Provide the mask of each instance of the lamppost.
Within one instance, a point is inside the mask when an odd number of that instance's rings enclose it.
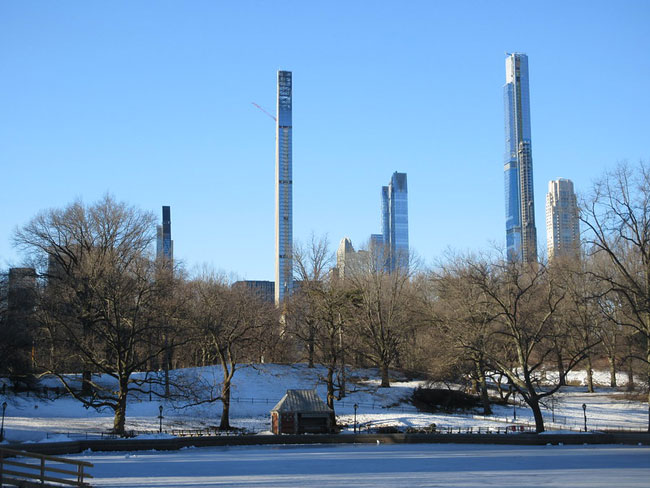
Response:
[[[516,392],[513,392],[513,421],[515,421],[517,420],[516,409]]]
[[[354,407],[354,433],[357,433],[357,411],[358,405],[356,402],[353,407]]]
[[[4,425],[5,413],[7,405],[6,401],[2,403],[2,420],[0,428],[0,441],[4,441]]]
[[[162,429],[163,411],[163,407],[161,404],[159,407],[159,417],[158,415],[159,421],[159,433],[162,433]]]
[[[584,416],[584,431],[587,432],[587,423],[586,408],[587,408],[586,404],[583,403],[582,405]]]

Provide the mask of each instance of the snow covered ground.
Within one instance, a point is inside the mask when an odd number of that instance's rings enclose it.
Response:
[[[356,420],[361,427],[394,426],[403,429],[410,427],[426,427],[435,422],[438,429],[501,428],[515,423],[527,426],[534,425],[531,411],[522,405],[516,407],[517,421],[513,419],[515,408],[495,406],[494,416],[484,417],[478,413],[433,414],[418,411],[406,401],[419,382],[396,378],[390,389],[380,388],[377,372],[373,370],[356,370],[348,380],[349,394],[335,405],[338,424],[347,425],[342,433],[353,431],[354,417],[354,403],[358,405]],[[45,442],[87,436],[93,437],[112,428],[113,414],[108,409],[100,412],[84,409],[79,402],[69,398],[48,400],[22,395],[0,397],[0,402],[7,400],[5,427],[5,442]],[[270,428],[269,412],[289,388],[316,388],[321,398],[325,398],[322,368],[308,368],[304,365],[282,365],[264,364],[237,370],[232,388],[231,425],[252,432],[268,432]],[[599,387],[596,394],[588,394],[584,387],[572,386],[564,389],[545,412],[548,429],[579,430],[584,426],[582,403],[587,405],[587,422],[589,430],[622,429],[642,430],[647,428],[648,414],[647,404],[625,400],[623,393],[607,387]],[[203,429],[219,425],[221,406],[219,402],[184,408],[179,404],[158,401],[155,396],[140,395],[130,397],[127,412],[127,429],[138,431],[157,431],[159,426],[159,406],[163,405],[163,426],[164,430],[179,429]],[[219,368],[202,368],[189,371],[200,376],[206,385],[218,386],[221,374]],[[573,381],[579,381],[581,375],[577,372]],[[601,381],[609,382],[605,374]],[[48,380],[49,387],[57,384]]]
[[[93,485],[105,487],[253,487],[336,487],[347,486],[379,488],[384,487],[563,487],[618,488],[647,487],[650,476],[650,448],[646,446],[499,446],[441,444],[435,445],[363,445],[318,446],[231,447],[187,449],[176,452],[97,453],[79,454],[73,458],[92,462]]]

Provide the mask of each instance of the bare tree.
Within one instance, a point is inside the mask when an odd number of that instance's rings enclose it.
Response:
[[[355,329],[364,347],[362,351],[381,371],[381,387],[390,387],[389,369],[398,358],[401,348],[410,335],[410,329],[413,325],[412,318],[416,297],[410,280],[411,270],[409,265],[400,260],[400,265],[390,272],[386,264],[387,250],[370,245],[370,250],[357,253],[354,260],[346,266],[350,271],[345,278],[358,294],[359,304],[355,320]]]
[[[305,299],[313,288],[317,289],[321,287],[333,262],[333,257],[329,249],[329,243],[326,236],[318,237],[312,234],[310,244],[306,246],[297,243],[293,250],[294,275],[300,282],[300,288],[289,301],[288,308],[288,319],[293,333],[299,341],[305,344],[309,369],[314,367],[315,348],[316,336],[320,325],[317,316],[309,310],[310,300]]]
[[[496,311],[495,334],[500,336],[503,347],[489,354],[489,362],[492,367],[507,377],[511,385],[531,408],[535,419],[537,433],[544,431],[544,422],[539,401],[553,394],[562,386],[559,380],[550,385],[542,373],[545,365],[554,352],[556,344],[567,342],[566,331],[554,326],[552,320],[565,297],[566,292],[542,263],[525,263],[484,260],[471,264],[471,280],[482,292],[488,305]],[[576,351],[567,351],[565,374],[584,358],[586,348]],[[557,334],[565,334],[564,340]]]
[[[254,346],[260,331],[277,323],[272,305],[264,303],[255,294],[244,288],[231,288],[225,279],[212,273],[204,273],[201,277],[190,284],[193,296],[192,321],[196,329],[198,340],[204,343],[209,363],[218,361],[222,368],[223,376],[219,397],[211,395],[209,400],[219,399],[222,404],[222,411],[220,429],[226,430],[231,428],[229,421],[232,382],[235,374]]]
[[[485,291],[472,278],[472,269],[476,260],[469,256],[464,258],[453,258],[430,275],[436,300],[432,302],[431,314],[434,326],[440,330],[438,337],[446,349],[459,360],[468,361],[471,365],[467,372],[476,381],[477,389],[480,394],[485,414],[492,414],[488,393],[486,375],[490,354],[496,354],[499,338],[493,325],[498,314],[493,303],[486,299]]]
[[[559,328],[556,334],[556,348],[560,356],[565,351],[582,351],[584,358],[588,393],[594,393],[593,368],[593,358],[599,352],[598,347],[602,341],[598,331],[606,320],[599,303],[603,296],[602,284],[590,277],[589,272],[592,266],[591,260],[574,257],[555,257],[549,267],[549,272],[554,275],[554,280],[565,292],[565,297],[552,321],[555,326]]]
[[[593,254],[603,256],[610,264],[592,272],[593,276],[607,285],[610,292],[616,294],[626,305],[619,316],[620,324],[631,329],[640,336],[645,344],[645,351],[636,358],[645,364],[647,381],[650,385],[650,168],[643,162],[634,167],[621,163],[612,171],[608,172],[594,184],[591,194],[582,201],[581,218],[586,227],[586,241]],[[649,388],[648,429],[650,433],[650,390]]]
[[[95,204],[88,206],[78,201],[64,208],[42,212],[14,234],[14,243],[39,261],[47,280],[41,313],[45,314],[55,335],[56,347],[66,347],[65,364],[83,370],[85,390],[79,391],[77,378],[66,374],[55,363],[47,372],[56,375],[70,394],[87,406],[95,408],[108,407],[114,411],[114,432],[124,435],[128,394],[143,383],[132,374],[145,368],[152,358],[159,355],[163,348],[150,348],[152,335],[172,335],[165,325],[158,322],[154,310],[157,299],[172,283],[157,276],[155,261],[151,259],[151,245],[155,237],[155,219],[152,214],[116,201],[107,195]],[[95,380],[91,373],[105,374],[114,379],[116,384]]]

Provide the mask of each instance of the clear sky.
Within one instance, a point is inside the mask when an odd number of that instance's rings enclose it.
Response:
[[[650,160],[650,1],[324,1],[60,1],[0,0],[0,267],[20,264],[22,258],[11,246],[11,233],[42,209],[61,207],[79,197],[90,204],[108,191],[117,198],[160,215],[162,205],[171,205],[175,257],[191,268],[204,263],[246,279],[274,279],[274,122],[253,106],[254,101],[274,113],[277,69],[293,70],[294,239],[307,242],[311,233],[328,235],[333,248],[347,235],[357,247],[380,229],[380,189],[395,171],[408,173],[410,246],[429,264],[448,249],[482,249],[505,241],[503,173],[505,52],[523,51],[529,55],[532,135],[537,227],[540,247],[545,247],[545,196],[549,179],[572,178],[578,191],[586,191],[595,178],[618,161]]]

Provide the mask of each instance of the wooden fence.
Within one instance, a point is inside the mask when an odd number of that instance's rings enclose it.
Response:
[[[84,467],[93,467],[92,463],[22,451],[0,448],[0,486],[36,487],[65,485],[79,487],[90,487],[88,483],[84,482],[84,478],[93,478],[90,474],[84,472]],[[57,475],[68,475],[68,478],[57,477]],[[68,465],[74,466],[71,470]]]

